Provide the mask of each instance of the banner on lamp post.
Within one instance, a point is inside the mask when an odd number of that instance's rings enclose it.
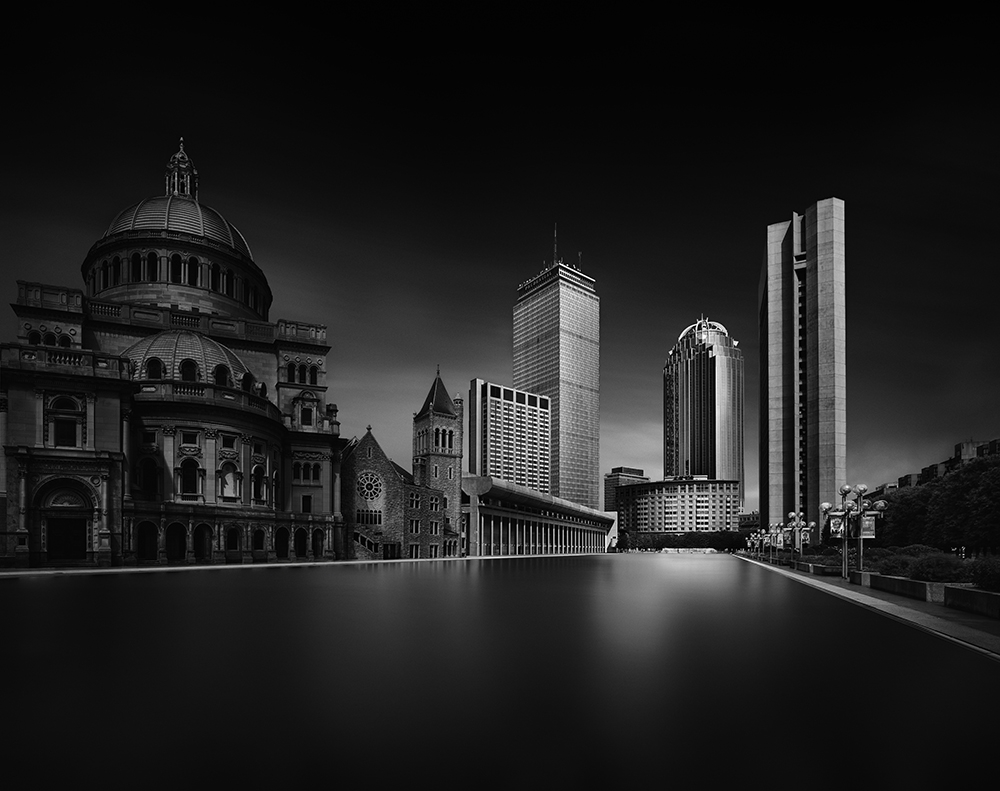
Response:
[[[873,514],[866,514],[861,517],[861,538],[875,538],[875,528],[876,516]]]
[[[830,528],[830,539],[842,539],[844,536],[844,525],[842,517],[831,517],[829,522]]]

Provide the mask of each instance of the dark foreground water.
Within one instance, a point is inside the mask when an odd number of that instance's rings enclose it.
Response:
[[[1,580],[3,700],[2,768],[9,779],[25,772],[60,780],[96,777],[116,786],[158,784],[283,785],[361,783],[378,787],[391,780],[468,787],[543,788],[656,785],[699,779],[711,786],[733,775],[778,786],[886,781],[892,786],[929,787],[968,779],[993,760],[1000,697],[1000,663],[730,556],[611,555],[567,558],[536,558],[31,577]]]

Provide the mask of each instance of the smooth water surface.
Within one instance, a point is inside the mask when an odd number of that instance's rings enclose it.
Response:
[[[843,750],[867,762],[866,777],[916,784],[981,738],[953,727],[1000,705],[1000,663],[729,555],[616,555],[212,569],[155,573],[36,576],[0,580],[5,642],[3,668],[9,687],[5,715],[9,740],[4,766],[29,767],[36,773],[95,772],[110,779],[149,778],[311,779],[439,776],[445,784],[547,787],[640,781],[651,762],[672,777],[820,769],[839,777]],[[934,752],[921,748],[932,737]]]

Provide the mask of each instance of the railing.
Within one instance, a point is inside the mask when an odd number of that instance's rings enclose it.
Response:
[[[127,378],[127,363],[119,357],[92,351],[49,346],[29,346],[21,344],[7,343],[0,345],[4,368],[34,370],[52,367],[69,367],[75,369],[74,373],[85,375],[99,375],[103,377]]]
[[[223,402],[228,406],[261,412],[271,419],[281,422],[283,417],[278,407],[266,399],[238,389],[208,383],[173,380],[139,380],[135,398],[142,401],[155,400],[167,400],[177,397],[210,400],[219,404]]]

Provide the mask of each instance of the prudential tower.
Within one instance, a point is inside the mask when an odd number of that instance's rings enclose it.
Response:
[[[513,315],[513,387],[550,398],[552,431],[550,488],[551,494],[591,508],[599,508],[600,476],[599,453],[599,384],[599,299],[595,289],[595,280],[559,257],[555,245],[553,261],[537,275],[520,285]]]

